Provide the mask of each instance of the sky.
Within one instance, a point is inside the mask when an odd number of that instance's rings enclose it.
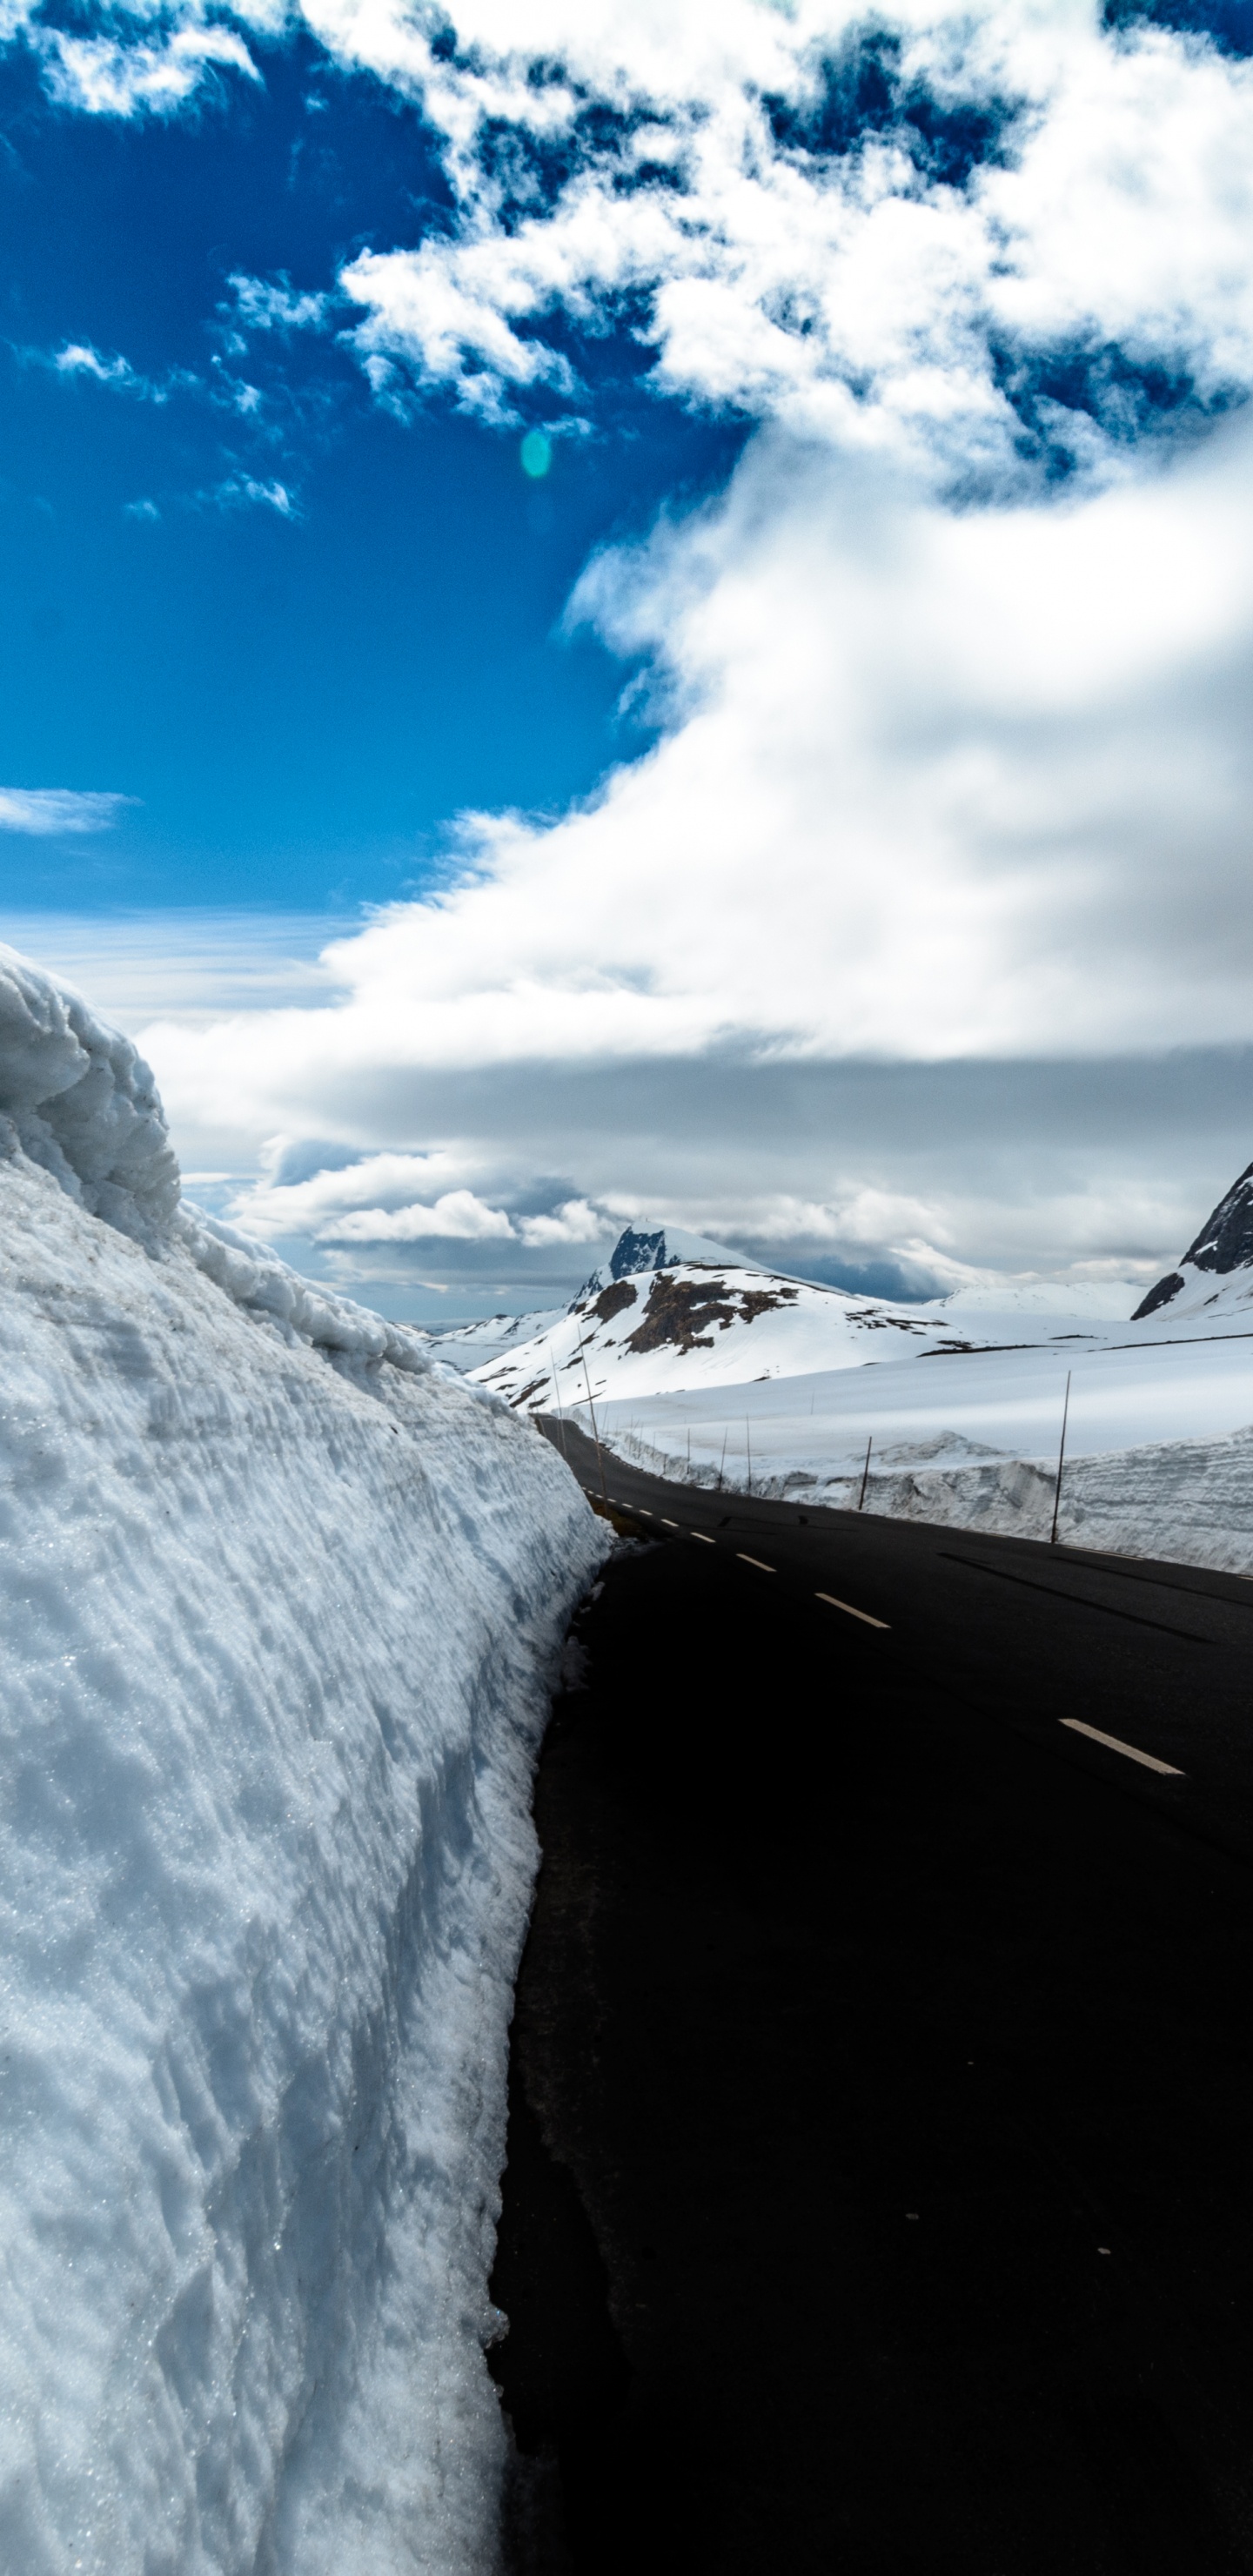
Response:
[[[1175,1257],[1253,1149],[1253,742],[1253,0],[1105,11],[1070,0],[856,10],[823,0],[452,0],[452,6],[35,7],[9,0],[0,55],[0,175],[6,248],[0,316],[0,937],[72,980],[141,1041],[160,1082],[190,1194],[386,1312],[438,1324],[569,1296],[627,1219],[673,1220],[813,1278],[917,1297],[993,1272],[1146,1283]]]

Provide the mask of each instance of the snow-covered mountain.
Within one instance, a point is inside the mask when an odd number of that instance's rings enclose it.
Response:
[[[1247,1322],[1253,1302],[1253,1163],[1239,1177],[1213,1211],[1176,1268],[1158,1281],[1135,1311],[1135,1322],[1169,1312],[1168,1321],[1241,1315]]]
[[[568,1308],[564,1306],[512,1315],[501,1314],[431,1336],[432,1357],[462,1373],[481,1372],[491,1361],[508,1356],[534,1341],[542,1341],[582,1302],[595,1296],[625,1276],[675,1266],[682,1261],[728,1263],[739,1269],[756,1269],[758,1265],[698,1235],[669,1226],[644,1231],[629,1226],[622,1231],[607,1261],[592,1273]]]
[[[476,1381],[496,1390],[521,1412],[553,1412],[607,1395],[619,1400],[672,1388],[749,1381],[822,1369],[851,1367],[892,1354],[972,1348],[980,1339],[948,1324],[941,1313],[891,1305],[739,1264],[684,1260],[616,1279],[576,1300],[569,1313],[520,1346],[475,1371]]]
[[[568,1310],[563,1306],[518,1315],[500,1314],[445,1331],[430,1334],[431,1357],[465,1375],[546,1332],[561,1321]]]
[[[503,1406],[431,1367],[426,1342],[297,1277],[264,1248],[179,1204],[179,1176],[150,1074],[128,1041],[12,952],[0,950],[0,1612],[7,1651],[0,1728],[0,2221],[6,2260],[0,2327],[0,2567],[27,2576],[271,2570],[271,2576],[479,2576],[497,2563],[496,2503],[506,2440],[482,2350],[504,2129],[506,2028],[536,1855],[528,1792],[552,1663],[570,1608],[603,1554],[602,1535],[559,1458]]]

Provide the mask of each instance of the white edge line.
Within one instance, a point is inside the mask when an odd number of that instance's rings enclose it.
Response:
[[[819,1591],[814,1594],[818,1599],[879,1630],[890,1631],[890,1623],[885,1622],[831,1595]]]
[[[1064,1719],[1059,1722],[1064,1726],[1158,1773],[1182,1778],[1187,1776],[1178,1767],[1130,1745],[1082,1721],[1074,1719]]]

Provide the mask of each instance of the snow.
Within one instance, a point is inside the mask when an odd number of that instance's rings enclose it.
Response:
[[[869,1443],[872,1451],[864,1507],[872,1513],[1049,1536],[1067,1375],[1071,1383],[1059,1534],[1073,1544],[1253,1572],[1253,1332],[1184,1330],[1167,1339],[1156,1317],[1149,1323],[1032,1347],[955,1352],[739,1385],[703,1386],[596,1404],[596,1430],[607,1449],[671,1479],[856,1507]],[[574,1417],[590,1428],[587,1401]]]
[[[0,951],[0,1301],[6,1363],[0,1421],[0,1601],[8,1646],[0,1747],[0,2207],[7,2275],[0,2329],[0,2565],[28,2576],[371,2576],[492,2570],[504,2430],[482,2351],[503,2145],[505,2033],[536,1855],[528,1804],[531,1769],[568,1613],[604,1554],[603,1536],[557,1455],[496,1401],[430,1364],[429,1344],[294,1276],[272,1253],[178,1203],[178,1172],[149,1073],[128,1043],[11,952]]]
[[[949,1324],[940,1310],[891,1305],[757,1269],[684,1262],[613,1282],[597,1296],[584,1296],[550,1328],[474,1371],[476,1381],[501,1393],[520,1411],[547,1412],[591,1395],[593,1400],[644,1397],[671,1388],[732,1384],[751,1378],[786,1376],[830,1367],[854,1369],[886,1348],[932,1351],[990,1338],[986,1318],[977,1329]]]
[[[564,1306],[520,1315],[500,1314],[431,1335],[431,1356],[462,1373],[474,1371],[538,1336],[542,1337],[563,1321],[567,1311]]]
[[[950,1319],[994,1316],[1002,1323],[1028,1315],[1050,1315],[1080,1322],[1127,1321],[1142,1297],[1142,1283],[1125,1277],[1090,1282],[1002,1276],[964,1285],[941,1300],[930,1302],[918,1310],[926,1315],[941,1314]]]
[[[1175,1270],[1159,1280],[1136,1310],[1136,1320],[1158,1317],[1157,1329],[1174,1329],[1180,1321],[1204,1320],[1221,1328],[1222,1321],[1248,1324],[1253,1306],[1253,1164],[1243,1171],[1211,1214]]]

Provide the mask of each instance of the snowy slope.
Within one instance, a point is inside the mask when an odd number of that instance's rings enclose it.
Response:
[[[676,1480],[857,1508],[870,1444],[864,1508],[874,1513],[1049,1536],[1067,1375],[1071,1378],[1060,1534],[1073,1543],[1253,1572],[1253,1334],[1186,1334],[1153,1340],[1125,1325],[1108,1339],[956,1353],[748,1385],[709,1387],[596,1406],[596,1427],[605,1450]],[[586,1402],[577,1419],[590,1429]]]
[[[927,1314],[940,1313],[958,1324],[977,1317],[980,1331],[994,1317],[998,1333],[1029,1318],[1067,1318],[1083,1326],[1104,1322],[1125,1322],[1131,1315],[1139,1294],[1139,1284],[1128,1278],[1077,1283],[1040,1278],[1001,1277],[967,1285],[919,1310]]]
[[[152,1082],[132,1049],[34,971],[0,951],[0,1595],[8,1650],[0,1738],[0,2204],[7,2295],[0,2316],[0,2566],[28,2576],[392,2576],[392,2570],[491,2571],[503,2432],[481,2351],[503,2135],[505,2031],[535,1856],[527,1793],[555,1641],[602,1551],[599,1533],[560,1461],[503,1408],[430,1367],[420,1341],[297,1279],[272,1255],[185,1209]]]
[[[836,1367],[853,1367],[900,1353],[971,1347],[989,1336],[947,1324],[941,1311],[893,1306],[763,1271],[685,1262],[615,1281],[596,1296],[584,1297],[551,1329],[475,1372],[475,1380],[505,1395],[521,1411],[546,1412],[583,1401],[590,1391],[593,1400],[642,1397],[671,1388],[730,1383]]]
[[[443,1332],[433,1333],[430,1338],[431,1357],[463,1374],[482,1368],[490,1361],[511,1352],[538,1336],[542,1337],[564,1318],[567,1310],[564,1306],[514,1316],[500,1314]]]
[[[1171,1327],[1181,1319],[1253,1323],[1253,1167],[1249,1165],[1218,1204],[1176,1269],[1160,1279],[1135,1311],[1135,1321],[1156,1317],[1158,1329]]]

